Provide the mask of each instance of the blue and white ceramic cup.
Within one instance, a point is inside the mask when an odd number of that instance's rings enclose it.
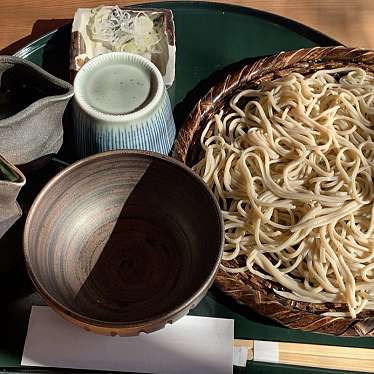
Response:
[[[95,153],[118,149],[135,149],[146,150],[165,154],[169,153],[173,144],[176,131],[170,101],[160,72],[154,64],[142,56],[123,52],[114,52],[100,55],[89,61],[80,69],[75,78],[74,85],[75,98],[73,102],[75,151],[78,157],[82,158]]]

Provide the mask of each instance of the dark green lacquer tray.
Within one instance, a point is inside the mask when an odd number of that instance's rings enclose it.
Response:
[[[153,3],[151,7],[163,7],[172,9],[175,16],[177,47],[176,82],[169,92],[172,98],[177,126],[180,126],[194,103],[227,71],[239,66],[242,62],[281,51],[306,47],[335,45],[339,43],[310,28],[284,18],[255,10],[228,5],[221,5],[213,3],[185,2]],[[66,372],[66,370],[36,369],[19,368],[31,305],[44,304],[35,292],[26,273],[23,263],[21,238],[24,221],[20,220],[0,242],[0,283],[1,303],[0,314],[2,323],[0,330],[0,372],[31,372],[35,373]],[[235,338],[286,341],[374,348],[374,340],[369,338],[341,338],[287,329],[259,316],[247,309],[239,306],[213,287],[199,306],[191,314],[235,319]],[[17,51],[16,55],[35,62],[53,74],[67,80],[69,76],[69,61],[70,23],[38,39]],[[25,212],[34,197],[43,185],[57,172],[65,166],[62,164],[54,163],[28,174],[28,185],[20,194],[20,202]],[[323,373],[337,372],[329,370],[290,367],[258,363],[248,363],[247,368],[235,368],[234,372],[241,373]],[[67,161],[72,161],[67,143],[58,158]]]

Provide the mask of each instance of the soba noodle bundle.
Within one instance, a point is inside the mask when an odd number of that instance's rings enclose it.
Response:
[[[212,190],[220,203],[225,223],[225,250],[221,266],[228,272],[249,272],[283,285],[283,290],[273,290],[279,294],[290,299],[315,303],[329,302],[347,304],[347,312],[324,313],[328,315],[356,317],[364,308],[374,308],[374,193],[373,188],[374,162],[374,76],[358,68],[348,67],[331,70],[322,70],[306,77],[297,73],[263,84],[257,89],[243,90],[233,97],[228,111],[217,113],[201,133],[201,143],[204,153],[204,158],[194,166],[194,170],[201,176]],[[240,257],[244,266],[238,267],[232,261]]]

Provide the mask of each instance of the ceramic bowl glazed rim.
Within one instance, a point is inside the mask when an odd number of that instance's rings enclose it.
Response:
[[[14,172],[18,176],[18,180],[14,181],[6,180],[0,180],[0,187],[5,184],[9,185],[10,184],[14,186],[22,187],[24,186],[26,182],[26,178],[24,174],[14,165],[10,162],[4,157],[0,154],[0,163],[1,163],[5,165]]]
[[[213,283],[220,264],[223,253],[224,243],[224,226],[222,214],[217,201],[215,197],[203,180],[188,167],[179,161],[171,157],[162,155],[154,152],[137,150],[114,150],[96,154],[75,162],[60,172],[47,183],[39,193],[32,205],[26,219],[23,238],[23,247],[25,260],[28,273],[35,287],[49,305],[56,308],[60,312],[73,318],[78,321],[86,323],[94,326],[110,328],[119,328],[124,329],[128,328],[141,327],[152,325],[160,320],[165,320],[165,324],[173,318],[185,310],[189,310],[194,306],[194,302],[204,295]],[[134,155],[143,158],[152,158],[157,159],[177,168],[181,171],[188,174],[192,178],[202,187],[202,192],[205,192],[212,203],[219,223],[218,232],[220,242],[214,265],[209,273],[196,291],[187,300],[176,306],[171,310],[145,319],[123,322],[104,321],[88,317],[65,306],[49,294],[34,274],[31,265],[28,253],[29,253],[28,239],[34,215],[37,207],[43,200],[45,194],[59,181],[76,168],[90,162],[104,158],[104,159],[118,154],[129,155]]]
[[[62,94],[45,96],[33,102],[25,108],[14,114],[10,116],[0,120],[0,129],[2,126],[6,126],[11,122],[13,122],[15,118],[22,118],[27,116],[29,112],[34,110],[43,105],[48,104],[52,102],[65,100],[71,98],[74,94],[74,90],[72,85],[68,82],[55,76],[43,69],[43,68],[32,62],[16,56],[6,55],[0,55],[0,63],[7,63],[17,65],[22,65],[27,67],[33,70],[38,73],[42,76],[47,80],[53,84],[67,90],[67,92]]]
[[[158,68],[149,60],[142,56],[133,53],[123,52],[109,52],[96,56],[83,65],[81,69],[78,71],[74,80],[74,97],[80,108],[93,118],[107,122],[117,122],[115,123],[135,121],[151,114],[158,106],[162,99],[165,88],[162,76]],[[145,67],[156,79],[157,89],[149,103],[148,103],[142,108],[126,114],[115,114],[105,113],[97,110],[84,99],[83,89],[81,86],[81,82],[88,69],[103,65],[108,59],[114,62],[123,63],[132,61]]]

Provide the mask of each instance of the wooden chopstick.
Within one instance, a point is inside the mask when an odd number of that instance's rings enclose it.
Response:
[[[370,372],[374,372],[374,349],[351,347],[297,343],[279,342],[273,342],[269,349],[277,349],[277,360],[271,359],[266,362],[312,367],[340,370],[346,370]],[[248,361],[256,360],[256,341],[252,340],[246,340],[234,339],[234,347],[245,347],[248,349],[247,358]]]

